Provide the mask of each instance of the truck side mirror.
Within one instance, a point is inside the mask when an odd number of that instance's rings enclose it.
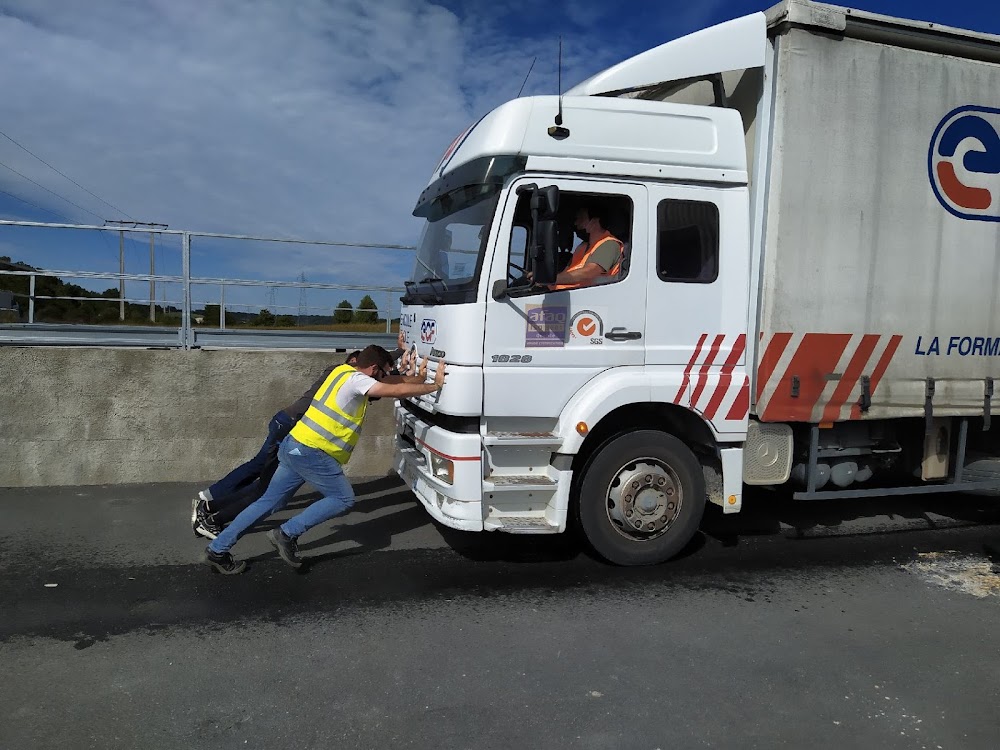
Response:
[[[552,185],[540,188],[534,183],[519,186],[516,190],[517,195],[529,194],[532,223],[532,240],[529,251],[535,284],[548,284],[555,280],[556,272],[555,268],[558,248],[558,228],[556,220],[559,204],[559,187]],[[494,286],[493,293],[494,299],[502,299],[497,296],[506,294],[506,289],[501,290]]]
[[[556,259],[558,244],[558,231],[557,222],[553,219],[537,220],[532,251],[534,262],[534,282],[541,284],[553,283],[556,276]]]
[[[493,284],[491,295],[494,300],[499,302],[508,297],[508,283],[506,279],[496,279]]]
[[[533,213],[537,211],[540,219],[552,219],[556,216],[559,206],[559,191],[558,187],[553,185],[542,188],[535,188],[531,203],[531,208]]]
[[[556,256],[558,248],[558,228],[556,220],[559,204],[559,189],[555,184],[541,188],[533,187],[530,205],[533,225],[531,253],[535,284],[547,284],[555,281],[556,271]]]

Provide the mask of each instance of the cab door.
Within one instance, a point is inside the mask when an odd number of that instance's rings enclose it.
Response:
[[[484,414],[488,417],[520,415],[556,419],[569,399],[592,378],[611,368],[643,365],[644,359],[647,285],[644,277],[647,240],[647,193],[644,185],[610,181],[564,178],[548,180],[537,177],[520,179],[510,187],[500,221],[496,251],[488,276],[484,361]],[[541,186],[556,185],[560,190],[559,226],[567,236],[572,229],[577,206],[597,203],[611,207],[608,229],[626,245],[626,266],[615,276],[598,285],[561,291],[539,290],[520,296],[515,286],[506,297],[496,301],[490,292],[497,280],[509,280],[522,274],[530,232],[527,208],[528,195],[516,196],[517,186],[531,183]]]
[[[648,286],[646,310],[647,321],[646,364],[653,378],[653,400],[674,403],[690,408],[712,423],[719,433],[744,432],[749,408],[749,380],[747,376],[747,334],[749,295],[749,252],[747,192],[746,187],[720,188],[663,184],[650,187],[649,253],[645,273]]]

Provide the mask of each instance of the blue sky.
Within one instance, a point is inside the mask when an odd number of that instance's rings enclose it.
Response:
[[[409,211],[443,150],[466,125],[517,93],[533,58],[538,58],[523,93],[555,93],[557,39],[562,35],[564,89],[622,59],[697,29],[768,7],[748,0],[576,2],[361,0],[107,0],[100,2],[0,0],[0,69],[6,71],[0,130],[85,187],[74,185],[5,138],[0,143],[0,217],[90,224],[128,216],[179,229],[413,245],[420,227]],[[194,241],[193,272],[207,276],[294,280],[304,273],[309,280],[355,284],[396,284],[409,273],[410,260],[400,252]],[[79,232],[25,232],[0,228],[0,253],[45,267],[116,271],[118,239]],[[992,3],[867,0],[851,7],[1000,34],[1000,10]],[[148,271],[148,237],[130,238],[126,252],[127,271]],[[178,242],[174,239],[157,244],[158,272],[179,273]],[[227,300],[266,306],[271,293],[260,289],[227,292]],[[327,307],[360,294],[308,292],[309,306]],[[273,301],[294,311],[301,299],[298,290],[277,290]],[[218,288],[197,288],[196,300],[217,299]],[[97,289],[115,285],[112,281],[87,284]]]

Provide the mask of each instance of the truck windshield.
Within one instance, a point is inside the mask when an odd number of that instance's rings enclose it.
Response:
[[[480,158],[454,169],[429,185],[420,196],[413,214],[426,220],[417,249],[413,273],[407,283],[403,302],[422,304],[462,303],[475,301],[487,241],[494,214],[506,179],[524,169],[526,158],[519,156],[492,156]]]
[[[414,269],[404,298],[405,302],[440,303],[473,301],[475,297],[482,255],[500,192],[500,185],[489,184],[467,186],[442,196],[438,201],[437,211],[431,212],[424,227],[417,247]]]

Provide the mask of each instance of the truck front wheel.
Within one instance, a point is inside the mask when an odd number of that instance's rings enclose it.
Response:
[[[621,565],[646,565],[660,563],[678,554],[697,532],[704,510],[706,495],[704,477],[699,462],[689,448],[674,436],[651,430],[644,430],[622,435],[607,443],[590,462],[580,485],[579,518],[586,538],[598,554],[613,563]]]

